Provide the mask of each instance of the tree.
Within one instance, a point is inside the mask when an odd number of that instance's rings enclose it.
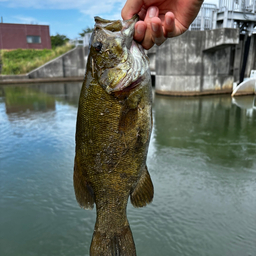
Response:
[[[93,28],[87,27],[85,30],[84,28],[82,33],[80,33],[78,34],[82,37],[84,37],[85,34],[90,33],[93,31]]]
[[[68,40],[69,42],[69,37],[68,39],[65,35],[61,35],[57,33],[55,36],[51,36],[51,42],[52,48],[56,48],[56,47],[64,45]]]

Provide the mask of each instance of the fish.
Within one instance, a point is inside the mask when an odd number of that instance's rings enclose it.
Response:
[[[126,211],[129,198],[133,207],[144,207],[152,201],[154,193],[154,187],[146,165],[146,161],[152,128],[152,94],[151,77],[149,67],[149,61],[142,46],[133,40],[135,24],[138,20],[138,16],[134,15],[130,20],[106,20],[95,16],[95,26],[90,40],[88,57],[85,76],[79,98],[75,138],[76,142],[73,180],[75,195],[80,207],[91,210],[96,204],[96,221],[90,248],[90,256],[136,256],[136,250],[132,234],[127,217]]]

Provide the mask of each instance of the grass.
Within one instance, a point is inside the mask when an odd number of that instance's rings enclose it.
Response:
[[[29,49],[5,50],[0,50],[0,60],[2,63],[2,68],[1,75],[10,75],[25,74],[49,61],[74,48],[75,47],[69,44],[66,45],[58,47],[54,49],[45,49],[41,50]]]

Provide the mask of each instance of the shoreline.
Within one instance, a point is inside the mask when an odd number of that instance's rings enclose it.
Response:
[[[58,82],[82,82],[84,78],[84,76],[78,77],[57,77],[39,78],[27,78],[26,75],[17,75],[12,76],[9,76],[3,79],[4,78],[0,76],[0,85],[17,84],[26,84],[39,83]]]

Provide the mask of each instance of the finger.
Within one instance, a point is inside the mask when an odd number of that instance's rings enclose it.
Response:
[[[164,33],[161,20],[157,17],[155,17],[151,19],[151,27],[152,39],[154,43],[158,45],[158,46],[162,44],[166,39],[164,35]]]
[[[147,10],[144,6],[143,6],[138,14],[140,19],[140,20],[144,20],[146,16]]]
[[[146,16],[144,21],[147,23],[149,23],[152,18],[157,17],[158,17],[159,13],[159,11],[158,7],[154,6],[152,6],[148,8],[147,11]]]
[[[168,12],[165,14],[164,27],[164,35],[166,38],[170,38],[176,36],[177,34],[177,33],[175,25],[175,17],[173,13],[172,12]]]
[[[144,38],[147,27],[146,23],[142,21],[138,21],[135,25],[135,28],[134,39],[139,42],[142,42]]]
[[[139,13],[143,5],[143,0],[127,0],[127,1],[121,12],[121,17],[122,15],[123,20],[127,20],[132,18],[135,14]]]
[[[147,50],[151,48],[155,43],[153,40],[152,34],[151,23],[152,18],[154,18],[158,17],[159,11],[158,7],[154,6],[152,6],[148,8],[146,16],[144,22],[145,22],[147,26],[145,35],[143,40],[141,44],[143,47],[143,48]]]
[[[151,26],[149,22],[147,25],[147,27],[146,32],[143,40],[141,44],[143,48],[147,50],[151,48],[154,44],[153,40],[152,39],[152,35],[150,26]]]

